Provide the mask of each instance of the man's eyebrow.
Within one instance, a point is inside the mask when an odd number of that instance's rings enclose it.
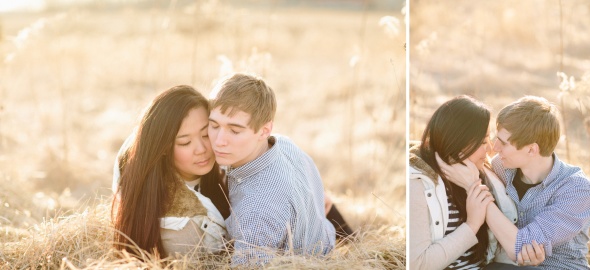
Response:
[[[506,144],[506,141],[502,140],[499,136],[496,136],[496,140],[497,138],[502,144]]]
[[[240,128],[246,128],[248,127],[238,124],[234,123],[230,123],[227,125]]]
[[[228,123],[229,126],[237,127],[238,128],[242,128],[246,129],[247,127],[240,124],[234,123]],[[209,121],[213,122],[217,124],[220,124],[214,120],[215,119],[209,118]]]

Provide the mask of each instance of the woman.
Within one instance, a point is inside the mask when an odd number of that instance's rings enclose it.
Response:
[[[486,251],[489,243],[485,222],[486,205],[494,200],[486,185],[472,185],[468,192],[447,179],[436,162],[435,152],[444,160],[448,161],[461,162],[466,159],[480,160],[485,156],[487,141],[486,136],[491,113],[483,104],[467,96],[460,96],[445,103],[435,111],[427,125],[420,144],[410,149],[410,257],[412,268],[419,269],[441,269],[461,266],[465,269],[479,269],[486,263]]]
[[[229,207],[219,183],[220,171],[215,159],[207,134],[209,108],[208,101],[199,93],[191,87],[182,85],[171,88],[157,96],[145,112],[134,136],[130,137],[122,148],[118,167],[115,172],[121,171],[120,180],[114,185],[117,195],[113,203],[114,228],[120,233],[115,233],[115,247],[139,255],[137,248],[159,256],[167,256],[176,253],[184,254],[198,247],[197,251],[201,253],[214,253],[224,249],[225,226],[224,220],[229,214]]]

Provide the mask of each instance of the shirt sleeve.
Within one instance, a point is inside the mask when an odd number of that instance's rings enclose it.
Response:
[[[491,163],[492,169],[495,175],[503,182],[504,186],[506,186],[508,181],[507,180],[505,177],[505,173],[499,155],[495,155],[492,159]]]
[[[551,256],[553,247],[560,245],[573,239],[584,227],[590,220],[590,188],[586,182],[588,180],[581,178],[573,178],[569,179],[565,179],[564,184],[553,196],[554,200],[551,204],[544,207],[542,211],[535,216],[533,221],[524,227],[518,230],[515,246],[515,254],[519,253],[523,244],[529,244],[534,240],[545,245],[546,256]]]
[[[288,242],[288,229],[289,225],[288,214],[288,210],[279,210],[276,205],[274,209],[269,211],[263,212],[255,210],[244,212],[236,218],[234,231],[231,236],[235,239],[234,246],[234,253],[232,257],[232,265],[263,265],[272,259],[275,252],[280,249],[286,249],[283,245]]]
[[[457,259],[470,248],[476,244],[477,240],[476,236],[466,223],[461,224],[455,231],[436,241],[432,241],[430,226],[429,209],[424,194],[424,186],[419,179],[410,179],[410,208],[409,212],[410,220],[409,236],[410,246],[410,260],[413,269],[443,269]]]

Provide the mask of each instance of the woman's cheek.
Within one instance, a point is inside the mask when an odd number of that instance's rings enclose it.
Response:
[[[479,158],[477,155],[473,155],[468,158],[468,159],[476,165],[476,166],[479,170],[483,170],[484,159],[483,158]]]

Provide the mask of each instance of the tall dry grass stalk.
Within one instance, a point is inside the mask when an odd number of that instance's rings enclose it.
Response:
[[[365,48],[364,44],[365,36],[365,32],[367,21],[367,1],[363,1],[363,11],[361,14],[360,26],[358,32],[358,51],[356,55],[354,55],[350,62],[352,69],[352,85],[348,89],[347,97],[348,103],[348,113],[346,120],[349,124],[345,126],[347,135],[348,151],[348,171],[350,175],[355,175],[355,157],[354,152],[356,139],[354,134],[355,120],[355,108],[357,99],[356,92],[360,91],[359,69],[360,65],[359,61],[364,61],[364,52]]]
[[[565,147],[567,160],[570,160],[570,152],[568,131],[568,127],[565,104],[564,98],[563,97],[559,99],[560,103],[562,119],[562,122],[564,126],[565,140]],[[558,73],[563,73],[563,58],[564,54],[563,39],[563,7],[562,2],[563,1],[559,0],[559,21],[560,35],[559,33],[560,41],[560,52],[559,56],[560,58],[559,69]],[[563,91],[567,91],[567,89],[563,90]]]
[[[557,75],[560,81],[559,87],[560,91],[558,97],[560,101],[562,117],[564,123],[574,123],[573,127],[569,128],[569,134],[574,134],[578,137],[582,137],[581,142],[574,142],[574,148],[584,149],[589,144],[590,140],[590,72],[587,72],[577,80],[573,76],[569,76],[562,72],[558,72]],[[579,151],[574,162],[580,162],[587,175],[590,168],[590,163],[586,163],[590,155],[587,151]],[[565,111],[570,117],[566,117]],[[568,138],[568,132],[564,136]],[[564,125],[565,130],[568,127]]]

